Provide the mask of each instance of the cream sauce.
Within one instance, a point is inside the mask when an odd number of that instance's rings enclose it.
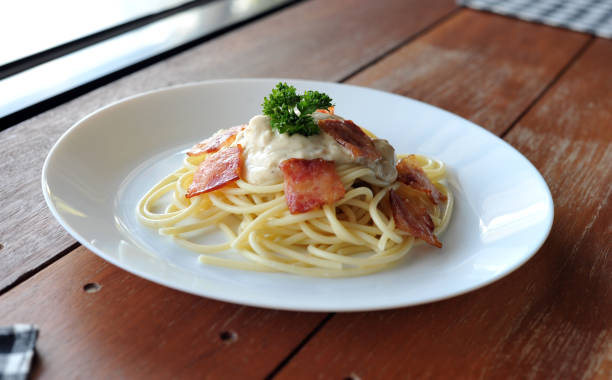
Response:
[[[267,185],[282,182],[283,177],[278,165],[283,161],[290,158],[313,159],[319,158],[334,162],[338,165],[356,162],[351,153],[339,144],[330,136],[321,130],[319,134],[307,137],[299,134],[290,135],[279,133],[271,128],[268,116],[259,115],[252,118],[246,128],[237,135],[235,142],[243,147],[244,167],[243,177],[247,182],[259,185]],[[374,139],[375,148],[381,153],[382,158],[374,161],[360,158],[357,162],[372,169],[375,173],[377,179],[387,184],[394,182],[397,176],[397,172],[395,168],[395,153],[393,147],[384,139]],[[314,113],[313,118],[317,120],[328,118],[342,119],[338,116],[321,113]]]

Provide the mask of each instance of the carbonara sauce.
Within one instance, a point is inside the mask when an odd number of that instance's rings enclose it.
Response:
[[[279,133],[271,128],[268,116],[259,115],[252,118],[246,128],[237,135],[235,142],[243,147],[244,167],[244,177],[249,184],[266,185],[283,182],[283,177],[278,165],[283,161],[290,158],[313,159],[319,158],[341,164],[353,163],[357,162],[372,169],[379,180],[384,182],[388,185],[395,181],[397,174],[395,167],[395,154],[394,149],[386,140],[380,139],[373,140],[375,146],[383,158],[375,161],[364,159],[356,160],[351,153],[339,144],[330,136],[321,130],[319,134],[307,137],[299,134],[290,135]],[[315,120],[340,117],[323,113],[313,113]]]

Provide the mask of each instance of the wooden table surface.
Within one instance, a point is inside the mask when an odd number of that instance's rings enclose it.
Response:
[[[467,378],[612,379],[612,208],[609,204],[612,185],[612,40],[457,7],[453,0],[387,0],[383,1],[311,0],[287,7],[103,86],[0,132],[0,325],[31,322],[41,327],[32,378],[75,378],[346,379]],[[58,137],[83,116],[113,101],[151,89],[187,82],[233,77],[290,77],[349,83],[389,91],[430,103],[473,121],[507,141],[529,159],[543,175],[554,197],[555,218],[550,237],[529,262],[498,282],[459,297],[421,306],[365,313],[303,313],[268,310],[220,302],[175,291],[136,277],[106,262],[78,244],[50,215],[39,187],[43,160]]]

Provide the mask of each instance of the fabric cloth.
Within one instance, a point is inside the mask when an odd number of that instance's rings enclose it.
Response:
[[[541,23],[587,33],[606,38],[612,38],[612,0],[458,0],[459,4],[477,9],[514,17],[528,21]]]
[[[34,352],[35,344],[38,334],[38,330],[34,325],[21,324],[17,324],[12,326],[0,327],[0,380],[21,380],[27,379],[32,359]]]

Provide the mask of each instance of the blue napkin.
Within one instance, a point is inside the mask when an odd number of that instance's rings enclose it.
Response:
[[[528,21],[541,23],[587,33],[606,38],[612,38],[612,0],[540,0],[536,1],[528,0],[456,0],[459,4],[477,9],[514,17]]]
[[[0,327],[0,380],[23,380],[27,379],[32,359],[34,352],[35,344],[38,334],[38,330],[34,325],[21,324],[17,324],[12,326]]]

